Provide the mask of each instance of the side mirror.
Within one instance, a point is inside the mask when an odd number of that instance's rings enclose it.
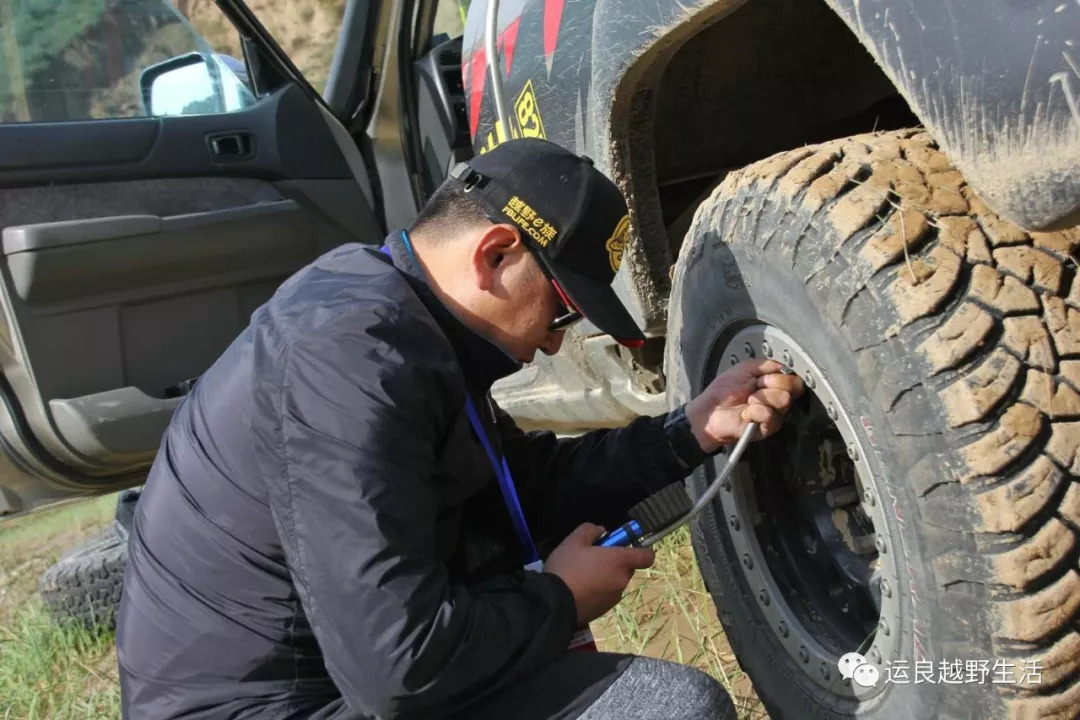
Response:
[[[255,98],[244,83],[221,57],[214,55],[209,58],[197,52],[191,52],[147,67],[140,75],[140,86],[144,110],[150,116],[217,114],[231,112],[255,103]]]

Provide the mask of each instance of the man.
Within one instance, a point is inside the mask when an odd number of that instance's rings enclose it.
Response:
[[[136,510],[116,643],[126,718],[667,718],[734,717],[731,701],[715,681],[691,667],[631,656],[569,648],[576,631],[615,606],[635,571],[653,563],[651,549],[594,547],[600,532],[624,521],[627,508],[686,475],[721,445],[735,441],[749,422],[759,422],[763,437],[775,432],[802,385],[773,362],[748,363],[729,371],[680,411],[561,441],[550,433],[524,433],[490,401],[490,386],[542,353],[558,352],[567,326],[583,317],[629,345],[644,338],[610,287],[622,252],[628,212],[618,189],[587,161],[545,141],[517,140],[500,146],[452,174],[408,231],[389,235],[383,250],[353,244],[331,251],[286,281],[178,408]]]

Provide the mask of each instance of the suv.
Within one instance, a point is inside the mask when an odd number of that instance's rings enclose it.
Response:
[[[621,424],[684,402],[727,365],[759,355],[777,358],[810,387],[782,434],[750,446],[729,482],[691,529],[695,555],[731,644],[772,717],[1065,718],[1080,713],[1080,284],[1076,280],[1080,214],[1080,3],[989,0],[660,0],[476,0],[467,8],[446,0],[310,0],[299,16],[280,17],[270,2],[117,0],[77,11],[42,1],[0,6],[0,225],[3,235],[0,293],[0,513],[17,514],[64,500],[139,486],[176,404],[284,278],[326,250],[345,242],[375,242],[409,220],[453,164],[513,137],[543,137],[588,155],[625,190],[632,214],[617,287],[651,339],[631,351],[579,323],[560,352],[497,384],[494,399],[523,426],[567,433]],[[123,546],[97,543],[48,571],[45,597],[82,592],[97,575],[73,571],[107,550],[114,578]],[[693,474],[687,485],[701,494],[725,461],[722,454]],[[320,55],[319,37],[337,42]]]

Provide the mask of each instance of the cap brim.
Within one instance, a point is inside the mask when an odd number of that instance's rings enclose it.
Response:
[[[616,294],[611,286],[549,261],[547,264],[550,271],[576,308],[582,313],[589,322],[624,345],[636,346],[644,342],[645,337]]]

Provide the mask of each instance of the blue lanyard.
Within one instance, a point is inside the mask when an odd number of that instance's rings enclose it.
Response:
[[[515,486],[505,456],[497,456],[489,438],[484,429],[472,398],[466,393],[465,406],[469,421],[486,452],[497,480],[514,528],[526,557],[526,570],[541,571],[543,566],[526,521],[517,495]],[[407,238],[403,231],[402,238],[410,255],[416,261]],[[384,245],[379,250],[390,257],[390,250]]]
[[[526,558],[526,569],[541,569],[542,565],[522,510],[505,456],[497,458],[489,439],[483,428],[471,397],[466,395],[466,410],[470,421],[486,452],[494,470],[505,503]]]

